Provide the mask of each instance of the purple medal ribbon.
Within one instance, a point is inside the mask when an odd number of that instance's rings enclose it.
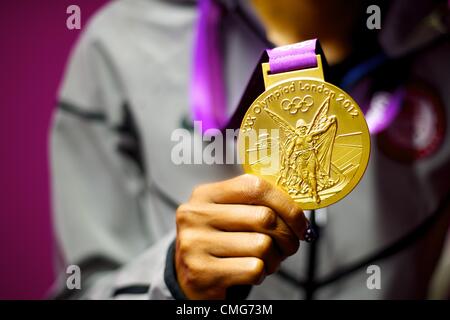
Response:
[[[316,38],[298,43],[279,47],[272,49],[268,49],[267,52],[269,57],[269,61],[271,73],[279,73],[315,67],[317,66],[317,59],[316,55],[318,50],[318,42]]]
[[[224,10],[212,0],[200,0],[197,27],[197,32],[194,47],[190,92],[190,100],[192,119],[194,121],[202,121],[202,132],[214,128],[221,128],[225,126],[227,121],[226,103],[223,74],[222,71],[222,60],[220,42],[220,20]]]

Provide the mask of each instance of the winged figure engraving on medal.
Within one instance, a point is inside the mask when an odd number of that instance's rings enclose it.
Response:
[[[334,115],[328,115],[330,100],[328,97],[320,107],[309,124],[302,119],[298,120],[295,127],[274,112],[267,108],[263,109],[268,115],[279,127],[284,137],[279,144],[280,150],[280,170],[276,183],[283,188],[293,197],[300,196],[307,196],[318,204],[321,202],[320,191],[328,189],[336,185],[339,179],[333,179],[331,172],[332,170],[332,164],[331,160],[338,126],[337,119]]]

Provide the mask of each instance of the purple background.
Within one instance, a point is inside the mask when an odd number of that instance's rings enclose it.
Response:
[[[86,24],[86,19],[106,0],[15,0],[13,1],[1,1],[0,8],[0,146],[1,153],[0,172],[0,299],[35,299],[44,297],[53,280],[52,261],[52,253],[54,246],[52,235],[48,161],[48,131],[52,111],[55,106],[57,89],[61,79],[69,51],[80,32],[66,29],[66,8],[72,4],[80,5],[82,16],[82,29]]]

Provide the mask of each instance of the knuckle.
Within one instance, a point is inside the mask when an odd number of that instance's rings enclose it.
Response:
[[[190,245],[189,246],[190,241],[180,241],[177,238],[177,251],[175,255],[176,259],[176,270],[178,281],[183,288],[188,288],[188,291],[193,292],[205,292],[215,285],[214,273],[210,270],[212,270],[208,261],[207,255],[199,251],[194,251]],[[219,293],[209,292],[208,295],[213,297],[215,296],[219,297]],[[184,240],[190,236],[183,235],[181,238]],[[180,252],[183,250],[188,252]]]
[[[206,186],[204,185],[198,185],[194,187],[192,192],[191,195],[191,199],[195,199],[200,197],[205,194],[205,190]]]
[[[199,185],[197,186],[195,186],[192,191],[191,195],[191,199],[196,198],[200,193],[201,195],[201,188],[203,188]]]
[[[269,236],[265,234],[258,234],[256,240],[257,251],[258,251],[261,257],[265,257],[271,251],[272,247],[272,238]]]
[[[193,279],[197,279],[199,275],[203,273],[204,271],[203,265],[202,263],[198,263],[198,257],[191,257],[187,259],[186,260],[186,266],[191,276],[194,276]]]
[[[267,187],[266,182],[265,180],[257,176],[254,176],[253,181],[253,190],[258,193],[263,192],[265,191]]]
[[[257,176],[248,174],[246,176],[245,174],[246,183],[249,197],[254,198],[260,198],[262,193],[265,193],[267,190],[267,185],[268,183],[263,179]]]
[[[293,206],[289,212],[288,216],[290,220],[296,220],[299,215],[300,210],[297,207]]]
[[[176,225],[179,226],[186,224],[187,216],[184,211],[181,211],[177,210],[175,220],[176,218]]]
[[[195,203],[197,204],[186,203],[181,205],[177,208],[176,215],[175,220],[176,218],[176,223],[178,227],[186,225],[190,225],[190,226],[203,224],[208,222],[209,216],[208,212],[203,204]]]
[[[271,209],[267,207],[261,206],[262,207],[258,207],[257,218],[257,220],[260,226],[265,229],[271,230],[276,228],[277,224],[277,214]]]
[[[198,243],[194,232],[185,231],[178,233],[178,245],[179,243],[178,249],[180,253],[184,255],[185,254],[190,252],[194,247],[196,243]]]
[[[181,204],[177,209],[175,218],[177,227],[178,226],[182,226],[188,223],[191,219],[192,215],[194,211],[192,207],[188,204]]]
[[[304,215],[303,210],[296,205],[294,206],[293,206],[289,214],[289,217],[292,221],[296,221],[300,224],[305,224],[306,226],[306,219]]]
[[[261,282],[264,276],[265,269],[265,265],[263,261],[262,260],[257,258],[253,258],[249,266],[248,272],[249,280],[252,284],[257,284]]]
[[[198,256],[189,258],[186,262],[186,266],[182,275],[182,281],[185,286],[195,291],[200,291],[207,296],[213,298],[222,296],[225,289],[222,284],[216,273],[212,270],[208,261],[205,257],[199,257]]]
[[[177,209],[177,214],[178,212],[183,213],[187,213],[193,211],[192,209],[193,209],[191,205],[188,203],[184,203],[180,205]]]
[[[208,261],[207,257],[204,253],[200,252],[194,252],[191,254],[189,254],[184,257],[184,263],[186,270],[187,270],[192,274],[190,275],[195,275],[196,277],[200,277],[206,273],[208,269]]]
[[[188,216],[187,213],[189,213],[191,210],[189,206],[190,205],[185,204],[181,204],[177,209],[176,214],[176,218],[178,222],[178,219],[182,220],[186,218]]]
[[[182,275],[183,281],[186,285],[193,289],[202,287],[201,276],[199,276],[203,273],[200,271],[198,266],[199,264],[195,262],[195,259],[187,259],[185,262],[185,269]]]

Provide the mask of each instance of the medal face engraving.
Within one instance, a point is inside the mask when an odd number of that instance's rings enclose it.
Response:
[[[357,185],[367,166],[370,150],[370,140],[368,128],[361,110],[349,95],[337,87],[317,79],[302,78],[285,81],[271,87],[257,98],[248,110],[243,120],[239,136],[239,153],[245,172],[262,177],[283,189],[304,209],[315,209],[328,206],[342,199]]]

